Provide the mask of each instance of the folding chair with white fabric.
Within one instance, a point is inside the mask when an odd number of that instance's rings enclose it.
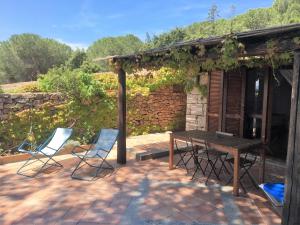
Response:
[[[71,136],[73,131],[72,129],[68,128],[57,128],[45,142],[38,146],[35,145],[26,141],[25,141],[18,147],[18,151],[24,153],[30,154],[31,156],[21,167],[17,172],[17,174],[26,176],[31,177],[33,177],[40,173],[46,165],[61,167],[63,167],[60,163],[55,160],[54,159],[54,155],[55,156],[59,153],[66,142]],[[37,161],[41,162],[43,164],[42,165],[38,171],[32,176],[27,175],[23,173],[21,173],[21,170],[26,167]],[[47,157],[46,161],[42,161],[42,157]],[[49,161],[53,161],[55,163],[49,163]]]
[[[85,153],[76,153],[73,148],[72,154],[78,157],[80,160],[79,162],[73,171],[71,175],[72,178],[78,179],[82,179],[82,178],[75,176],[74,177],[76,171],[80,169],[85,164],[96,169],[95,176],[94,174],[93,178],[97,177],[101,169],[108,169],[113,170],[114,168],[107,160],[107,158],[117,140],[119,132],[117,129],[101,129],[101,130],[97,136],[94,141],[90,146]],[[88,161],[90,159],[96,159],[100,160],[100,164],[96,165],[92,164]],[[76,147],[76,148],[80,148],[85,149],[81,147]]]

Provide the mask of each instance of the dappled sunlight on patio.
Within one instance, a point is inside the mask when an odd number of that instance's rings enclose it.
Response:
[[[126,166],[120,166],[115,163],[115,149],[109,160],[116,169],[112,172],[104,172],[92,181],[83,181],[70,178],[70,174],[78,162],[76,158],[68,156],[60,156],[56,159],[63,164],[64,168],[46,169],[35,178],[30,178],[16,175],[16,171],[20,167],[21,163],[8,164],[0,166],[0,180],[1,184],[0,199],[0,224],[84,224],[88,223],[95,224],[143,224],[280,224],[280,219],[270,208],[267,201],[258,190],[252,190],[249,185],[249,193],[236,197],[232,196],[232,187],[226,186],[212,177],[208,186],[204,185],[203,176],[191,182],[191,177],[186,175],[186,171],[182,169],[169,170],[166,158],[136,162],[131,156]],[[87,167],[83,167],[79,175],[89,177],[94,171]],[[269,174],[281,174],[272,167],[267,167]],[[131,147],[138,144],[142,146],[142,138],[140,142],[133,143]],[[145,144],[151,146],[150,141]],[[158,141],[163,141],[163,137]]]

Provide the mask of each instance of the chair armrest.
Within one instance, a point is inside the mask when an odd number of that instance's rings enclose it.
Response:
[[[24,149],[25,151],[24,147],[29,147],[27,146],[34,147],[34,149],[37,149],[37,145],[30,143],[29,142],[25,140],[26,141],[23,141],[17,149],[19,152],[20,149]]]

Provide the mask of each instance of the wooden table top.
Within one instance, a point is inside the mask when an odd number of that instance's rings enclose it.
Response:
[[[249,139],[232,136],[227,136],[218,134],[215,132],[196,130],[193,130],[189,131],[175,132],[171,133],[171,134],[173,138],[184,139],[186,140],[191,139],[195,142],[201,142],[205,141],[209,143],[215,144],[234,149],[242,150],[246,149],[253,148],[262,144],[262,141],[259,139]]]

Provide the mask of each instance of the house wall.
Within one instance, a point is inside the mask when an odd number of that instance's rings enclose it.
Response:
[[[187,98],[186,119],[186,130],[207,130],[206,124],[207,125],[206,119],[207,121],[206,113],[207,115],[207,96],[205,96],[201,93],[197,87],[195,87],[191,92],[187,94]],[[200,84],[205,85],[209,84],[208,83],[208,75],[207,73],[200,75]]]

